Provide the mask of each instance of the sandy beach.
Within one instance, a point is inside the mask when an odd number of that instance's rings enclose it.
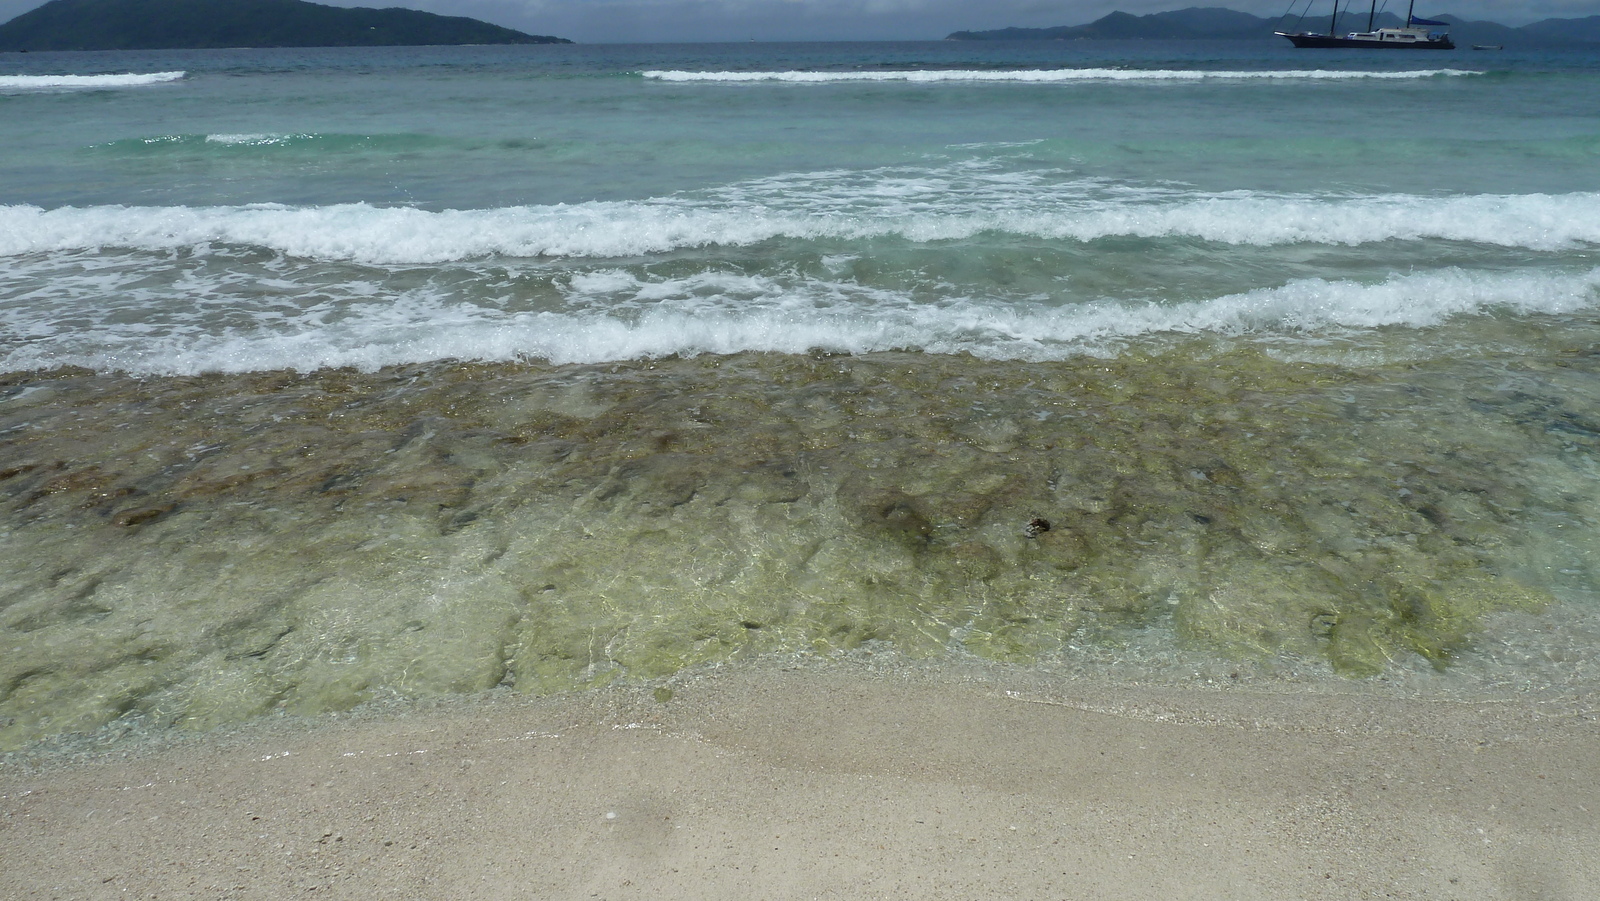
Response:
[[[1027,684],[813,669],[715,672],[666,693],[622,688],[554,699],[504,699],[289,723],[271,721],[169,743],[160,749],[37,766],[18,756],[0,776],[0,896],[18,899],[137,898],[592,898],[1463,899],[1576,899],[1600,897],[1600,727],[1588,703],[1563,699],[1401,700],[1338,692],[1120,686],[1106,683]]]

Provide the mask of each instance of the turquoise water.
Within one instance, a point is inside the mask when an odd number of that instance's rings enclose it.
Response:
[[[0,533],[0,741],[6,746],[99,729],[201,728],[281,711],[317,714],[374,699],[505,689],[545,692],[672,678],[711,664],[880,649],[927,661],[984,659],[1079,677],[1210,673],[1374,685],[1416,679],[1445,692],[1588,685],[1595,615],[1596,302],[1600,300],[1600,65],[1583,55],[1450,52],[1405,59],[1258,45],[1139,42],[514,47],[6,55],[0,65]]]

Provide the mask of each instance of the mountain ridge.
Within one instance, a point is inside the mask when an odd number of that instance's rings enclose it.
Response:
[[[1337,27],[1330,29],[1330,16],[1306,17],[1289,24],[1286,17],[1271,19],[1220,7],[1192,7],[1140,16],[1116,11],[1084,25],[1037,28],[1010,27],[983,31],[958,31],[947,36],[946,40],[1104,40],[1108,39],[1183,40],[1241,40],[1270,38],[1275,30],[1347,33],[1368,30],[1368,12],[1347,10],[1339,14]],[[1446,13],[1426,17],[1449,23],[1452,36],[1459,45],[1494,44],[1510,47],[1584,47],[1600,43],[1600,16],[1571,19],[1548,19],[1515,28],[1490,21],[1468,21]],[[1381,13],[1372,20],[1373,27],[1396,27],[1405,23],[1394,13]]]
[[[544,35],[532,35],[473,19],[398,8],[334,7],[298,0],[148,0],[54,0],[0,25],[0,51],[203,49],[242,47],[386,46],[438,44],[527,44],[572,43],[566,39]]]

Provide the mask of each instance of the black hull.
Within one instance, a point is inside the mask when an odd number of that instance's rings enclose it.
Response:
[[[1385,41],[1354,39],[1326,35],[1308,34],[1297,34],[1278,32],[1278,34],[1288,39],[1298,48],[1333,49],[1355,49],[1414,50],[1418,49],[1449,50],[1455,49],[1456,45],[1448,38],[1437,41]]]

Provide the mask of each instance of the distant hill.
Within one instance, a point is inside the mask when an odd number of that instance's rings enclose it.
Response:
[[[1569,41],[1600,42],[1600,15],[1575,19],[1548,19],[1525,26],[1516,31]]]
[[[1043,28],[1008,28],[992,31],[962,31],[948,35],[950,40],[997,40],[1020,39],[1073,40],[1080,39],[1239,39],[1272,33],[1270,27],[1263,32],[1263,24],[1270,22],[1249,14],[1222,8],[1197,8],[1138,16],[1122,12],[1114,12],[1086,25]]]
[[[571,43],[561,38],[528,34],[465,17],[450,17],[406,9],[337,8],[298,0],[55,0],[0,25],[0,51],[169,49],[248,47],[360,46]]]
[[[1228,9],[1195,7],[1140,16],[1116,11],[1086,25],[1039,28],[1008,28],[986,31],[959,31],[948,36],[948,40],[1096,40],[1100,39],[1233,40],[1270,39],[1275,30],[1329,32],[1330,16],[1283,20],[1262,18]],[[1490,22],[1462,20],[1446,14],[1427,17],[1450,23],[1449,31],[1457,45],[1496,44],[1511,47],[1589,46],[1600,42],[1600,15],[1581,19],[1550,19],[1517,28]],[[1368,12],[1348,10],[1339,13],[1336,33],[1368,30]],[[1373,27],[1399,27],[1404,21],[1393,13],[1381,13],[1373,20]]]

